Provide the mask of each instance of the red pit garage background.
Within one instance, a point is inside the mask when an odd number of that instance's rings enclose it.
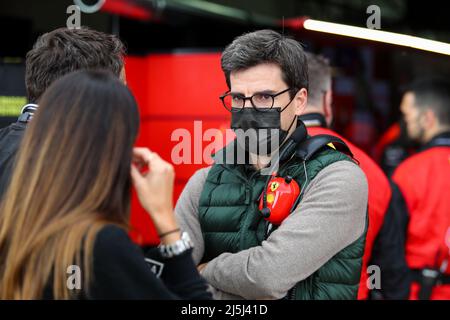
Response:
[[[220,67],[220,53],[216,52],[212,53],[198,52],[199,53],[152,54],[145,56],[127,56],[126,61],[126,67],[127,83],[137,100],[141,115],[141,123],[140,132],[136,145],[148,147],[165,159],[171,161],[172,150],[181,141],[172,141],[171,136],[174,131],[181,128],[187,129],[191,134],[191,164],[183,164],[175,165],[176,174],[174,198],[175,203],[188,180],[197,170],[206,165],[204,161],[200,165],[194,158],[194,139],[198,142],[204,131],[211,128],[217,128],[226,129],[229,125],[230,117],[218,98],[227,88],[223,74]],[[142,245],[158,244],[159,240],[149,216],[139,204],[135,193],[133,191],[131,217],[131,224],[133,228],[131,235],[135,242]],[[194,121],[201,121],[202,132],[194,131]],[[202,141],[202,150],[212,142]]]

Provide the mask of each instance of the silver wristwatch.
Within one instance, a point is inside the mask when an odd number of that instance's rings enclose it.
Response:
[[[172,257],[180,255],[186,251],[192,248],[193,248],[193,244],[188,234],[189,233],[183,232],[181,236],[181,239],[171,244],[167,245],[160,245],[159,248],[161,256],[165,258],[172,258]]]

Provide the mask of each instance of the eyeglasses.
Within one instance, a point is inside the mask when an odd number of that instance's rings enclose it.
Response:
[[[266,92],[256,93],[250,97],[246,97],[240,94],[235,94],[228,91],[224,95],[220,96],[221,101],[226,109],[231,112],[240,112],[244,108],[246,100],[250,100],[251,106],[258,111],[262,112],[266,111],[270,109],[274,106],[274,102],[276,97],[291,90],[293,88],[288,88],[276,94],[264,93]],[[288,105],[293,101],[291,99]],[[286,105],[281,111],[283,111]]]

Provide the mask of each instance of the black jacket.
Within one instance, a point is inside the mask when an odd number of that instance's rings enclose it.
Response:
[[[27,125],[23,122],[18,121],[0,130],[0,200],[7,189],[12,174],[14,159],[21,142],[23,136]]]
[[[211,295],[207,290],[207,283],[199,274],[192,259],[192,249],[179,256],[169,259],[164,259],[159,255],[157,250],[151,250],[145,254],[139,247],[133,244],[124,230],[114,225],[108,225],[101,230],[97,236],[93,251],[93,280],[88,290],[81,289],[77,294],[79,299],[87,299],[91,300],[104,299],[122,300],[129,299],[154,299],[165,300],[178,299],[201,300],[212,299]],[[145,259],[150,258],[163,263],[162,271],[159,279],[155,274]],[[44,293],[44,299],[53,299],[52,286],[50,282]],[[81,268],[81,277],[83,273]]]

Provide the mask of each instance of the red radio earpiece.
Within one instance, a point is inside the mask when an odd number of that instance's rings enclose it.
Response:
[[[347,154],[353,159],[353,155],[345,143],[340,139],[336,137],[328,135],[319,135],[308,138],[306,128],[303,122],[299,119],[297,127],[285,144],[271,167],[267,177],[265,186],[260,198],[259,209],[263,217],[273,225],[280,225],[285,218],[294,211],[301,200],[301,189],[297,182],[290,176],[281,177],[277,175],[278,165],[289,157],[295,156],[302,162],[305,174],[305,181],[302,188],[306,187],[308,180],[308,176],[305,163],[317,152],[326,146],[330,147],[330,143],[333,144],[332,148],[336,150],[335,146],[339,146],[338,150]],[[268,225],[267,234],[273,229]]]
[[[263,192],[260,201],[259,208],[265,220],[269,221],[274,225],[280,225],[285,218],[289,215],[300,194],[300,188],[297,182],[291,176],[279,177],[273,176],[269,181],[266,188],[267,192]]]

